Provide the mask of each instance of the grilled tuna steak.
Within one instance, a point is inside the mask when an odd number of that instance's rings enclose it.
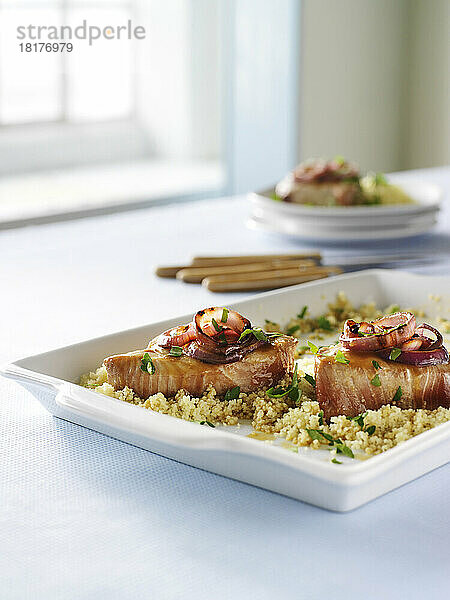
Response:
[[[276,194],[285,201],[301,204],[324,205],[330,206],[363,204],[365,201],[359,181],[359,173],[357,168],[344,160],[325,161],[321,160],[311,160],[301,164],[276,185]]]
[[[299,183],[292,179],[288,180],[284,180],[277,186],[277,193],[284,201],[298,204],[302,204],[324,206],[343,206],[363,204],[363,199],[359,185],[352,183]]]
[[[146,398],[160,391],[167,396],[174,396],[178,390],[182,389],[194,396],[200,396],[209,385],[213,385],[219,395],[236,386],[240,386],[241,391],[246,393],[274,385],[288,372],[293,371],[294,353],[297,342],[294,338],[287,336],[280,336],[262,347],[255,350],[237,362],[226,364],[209,364],[187,356],[174,357],[169,355],[169,351],[154,344],[147,349],[109,357],[104,362],[108,376],[108,382],[117,390],[126,386],[133,390],[139,397]],[[153,374],[141,370],[141,363],[145,353],[148,353],[154,366]]]
[[[359,353],[343,350],[344,357],[350,361],[347,365],[336,361],[334,354],[316,354],[315,363],[316,396],[326,419],[338,415],[355,416],[366,410],[377,410],[383,405],[392,404],[404,409],[434,409],[440,406],[450,408],[450,364],[445,364],[422,367],[413,366],[382,359],[377,354],[367,353]],[[376,361],[380,368],[376,369],[372,361]],[[377,376],[375,384],[371,381]],[[401,397],[398,391],[401,387]]]

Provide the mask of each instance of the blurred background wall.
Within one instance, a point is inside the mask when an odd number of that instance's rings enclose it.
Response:
[[[450,157],[450,2],[443,0],[303,0],[301,18],[300,112],[298,138],[299,158],[340,154],[357,160],[362,168],[384,171],[391,171],[448,164]]]
[[[405,100],[407,110],[404,128],[404,151],[403,168],[414,168],[450,164],[450,2],[446,0],[413,0],[408,4],[409,32],[409,47],[407,67],[407,96]]]

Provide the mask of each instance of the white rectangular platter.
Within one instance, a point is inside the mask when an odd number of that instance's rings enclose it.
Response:
[[[183,315],[172,319],[94,339],[17,361],[4,367],[0,374],[14,379],[33,393],[51,414],[181,462],[283,494],[330,510],[341,511],[351,510],[450,461],[450,422],[439,426],[366,461],[348,460],[341,465],[332,464],[324,452],[304,448],[297,454],[276,445],[248,438],[246,428],[217,427],[213,429],[141,408],[81,387],[76,384],[81,374],[96,368],[106,356],[144,347],[150,338],[173,325],[189,321],[193,315]],[[447,277],[423,277],[399,271],[369,270],[266,293],[235,303],[231,306],[250,318],[253,323],[263,325],[266,318],[285,324],[303,305],[308,305],[313,314],[320,314],[339,291],[344,291],[355,306],[371,300],[381,307],[396,303],[403,307],[423,308],[430,317],[449,314],[450,283]],[[439,296],[441,300],[430,299],[429,294]]]

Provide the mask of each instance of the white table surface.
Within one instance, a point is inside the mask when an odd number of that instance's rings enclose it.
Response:
[[[21,386],[0,379],[0,595],[1,599],[151,599],[300,598],[441,598],[449,583],[450,535],[450,464],[353,512],[336,514],[175,462],[52,417]],[[154,264],[184,263],[193,254],[281,252],[320,246],[247,231],[242,220],[248,209],[244,197],[178,205],[0,232],[0,362],[152,321],[195,310],[204,305],[227,303],[241,295],[214,295],[199,287],[153,277]],[[446,205],[435,233],[406,241],[322,247],[326,254],[385,252],[399,249],[450,252],[450,167],[411,173],[442,185],[446,191]],[[417,272],[450,275],[450,261],[413,270]]]

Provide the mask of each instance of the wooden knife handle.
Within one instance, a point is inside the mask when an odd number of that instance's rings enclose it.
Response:
[[[317,268],[316,262],[311,259],[305,259],[296,261],[286,261],[278,260],[273,262],[248,264],[204,267],[189,267],[179,270],[176,274],[176,278],[188,283],[200,283],[206,277],[218,275],[228,275],[232,276],[243,275],[250,273],[263,273],[267,271],[280,270],[286,268],[290,270],[311,267]]]
[[[158,277],[167,278],[175,278],[177,273],[181,270],[185,268],[185,266],[160,266],[155,269],[155,273]]]
[[[338,267],[322,267],[314,266],[312,267],[274,269],[251,273],[241,273],[209,276],[207,280],[214,282],[243,282],[260,281],[275,282],[279,279],[305,277],[319,275],[323,275],[327,276],[342,273],[342,269]]]
[[[208,277],[203,280],[202,285],[212,292],[235,292],[256,291],[280,288],[325,278],[329,275],[325,273],[319,273],[315,275],[299,275],[288,277],[281,277],[271,280],[267,279],[261,280],[249,280],[233,281],[229,280],[221,281],[215,281],[213,277]]]
[[[302,252],[304,253],[288,254],[256,255],[226,256],[197,256],[192,259],[192,266],[198,267],[202,266],[207,267],[211,266],[230,265],[250,264],[258,262],[271,262],[278,259],[287,260],[313,259],[319,262],[322,257],[319,252]]]

